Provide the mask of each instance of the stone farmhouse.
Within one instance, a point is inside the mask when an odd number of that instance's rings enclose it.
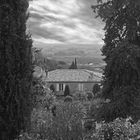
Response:
[[[92,91],[94,84],[99,83],[101,82],[101,78],[102,76],[98,74],[88,70],[84,69],[56,69],[58,70],[48,71],[46,81],[49,88],[52,84],[54,86],[56,93],[63,94],[65,90],[66,85],[68,85],[71,93],[75,93],[77,91],[82,91],[80,92],[88,91]]]

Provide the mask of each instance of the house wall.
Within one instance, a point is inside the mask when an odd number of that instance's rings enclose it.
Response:
[[[70,89],[70,94],[72,94],[76,92],[77,91],[92,91],[93,87],[96,83],[95,82],[91,83],[74,83],[70,82],[72,83],[63,83],[64,87],[63,85],[64,88],[63,91],[59,91],[58,88],[60,83],[48,83],[48,87],[49,87],[53,84],[55,88],[56,93],[62,95],[64,94],[65,86],[68,85]],[[82,87],[81,88],[81,89],[78,88]]]
[[[84,87],[85,91],[92,91],[93,87],[96,83],[84,83]]]

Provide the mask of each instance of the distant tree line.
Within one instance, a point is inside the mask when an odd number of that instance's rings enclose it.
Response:
[[[48,71],[54,70],[57,69],[61,69],[67,67],[67,64],[63,61],[58,61],[54,60],[44,57],[42,53],[42,49],[38,49],[34,51],[34,65],[40,66],[41,67]]]

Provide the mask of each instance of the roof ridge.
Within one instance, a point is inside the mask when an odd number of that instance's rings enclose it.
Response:
[[[85,70],[89,71],[91,70],[83,69],[54,69],[57,70]],[[53,69],[52,71],[54,71]]]

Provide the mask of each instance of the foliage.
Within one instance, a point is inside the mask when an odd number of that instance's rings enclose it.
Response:
[[[75,139],[79,140],[82,139],[83,135],[82,134],[82,119],[84,115],[83,108],[80,103],[65,103],[63,104],[57,105],[56,113],[56,117],[53,118],[54,123],[53,124],[52,129],[53,127],[53,131],[51,132],[53,137],[55,136],[57,138],[62,138],[64,140]]]
[[[53,92],[48,89],[46,84],[44,83],[46,82],[40,79],[38,79],[36,83],[33,87],[32,100],[32,104],[33,108],[38,108],[43,107],[49,109],[47,110],[51,110],[51,109],[55,104],[55,97]]]
[[[124,119],[120,119],[119,118],[115,119],[113,122],[107,123],[101,122],[101,123],[96,125],[99,127],[96,127],[96,132],[94,133],[95,137],[99,138],[97,139],[100,140],[105,140],[109,139],[114,140],[138,140],[140,137],[140,122],[134,123],[132,123],[132,119],[130,118]]]
[[[86,101],[87,99],[87,94],[85,92],[77,91],[76,91],[73,96],[74,100],[82,101]]]
[[[66,140],[70,140],[74,139],[78,140],[82,140],[83,138],[82,119],[84,115],[83,110],[83,106],[80,105],[82,104],[75,102],[77,103],[69,103],[57,104],[56,111],[56,116],[54,116],[49,112],[46,110],[42,108],[42,110],[34,110],[32,114],[32,125],[32,129],[28,135],[27,134],[23,134],[20,139],[21,140],[26,140],[28,136],[29,138],[30,136],[30,140],[43,140],[47,139],[52,140],[57,139]]]
[[[50,90],[54,92],[55,92],[55,88],[53,84],[50,86]]]
[[[9,1],[5,0],[1,0],[0,3],[0,131],[0,140],[12,140],[19,134],[20,130],[24,130],[29,126],[30,122],[30,109],[31,111],[30,102],[31,89],[32,77],[32,56],[31,52],[32,42],[30,35],[27,34],[26,27],[26,21],[28,17],[28,11],[27,13],[28,4],[28,0],[13,0]]]
[[[140,98],[135,99],[139,93],[136,89],[134,89],[131,87],[121,87],[123,88],[116,91],[114,91],[115,97],[117,99],[113,99],[115,100],[108,102],[110,103],[103,103],[103,104],[100,108],[97,113],[98,115],[98,119],[100,120],[104,120],[104,118],[107,122],[111,120],[121,116],[121,117],[126,118],[128,116],[132,116],[134,117],[132,118],[137,120],[139,117],[139,106],[137,106],[137,100],[139,100]]]
[[[64,96],[66,96],[70,95],[70,90],[68,85],[65,86]]]
[[[87,98],[89,101],[93,100],[94,95],[93,94],[93,93],[89,91],[90,92],[85,93],[87,94]]]
[[[64,100],[64,102],[72,102],[73,98],[70,96],[66,96]]]
[[[92,91],[95,96],[100,90],[100,88],[99,84],[95,84],[94,86],[93,84],[93,88]]]
[[[87,116],[88,114],[89,118],[91,118],[95,120],[97,120],[99,119],[98,116],[99,118],[98,113],[99,109],[102,105],[102,104],[106,103],[104,102],[106,101],[101,98],[95,98],[90,102],[90,106]]]
[[[103,83],[103,89],[102,94],[105,99],[109,99],[112,101],[108,104],[104,104],[100,110],[99,117],[104,120],[108,121],[112,121],[114,119],[118,117],[122,117],[126,118],[129,115],[136,118],[136,114],[140,114],[138,104],[136,104],[136,99],[139,99],[140,93],[139,95],[140,85],[139,87],[140,81],[140,63],[139,65],[140,57],[140,23],[139,25],[140,17],[140,3],[136,0],[112,0],[106,1],[98,0],[98,5],[93,6],[94,12],[96,12],[98,16],[105,22],[105,35],[104,42],[105,44],[102,49],[102,52],[105,57],[106,67],[105,67]]]
[[[94,122],[96,122],[92,119],[89,119],[85,120],[84,124],[84,128],[86,133],[90,133],[89,132],[94,130],[96,126]],[[89,139],[88,138],[88,140],[89,140]]]
[[[85,140],[103,140],[134,140],[138,140],[140,137],[140,121],[139,121],[136,123],[132,123],[132,119],[130,118],[124,119],[120,119],[118,118],[113,121],[114,122],[107,123],[103,122],[97,123],[97,122],[95,123],[96,127],[92,132],[87,135],[85,135],[83,136]],[[38,136],[34,137],[33,133],[32,135],[30,134],[24,133],[20,136],[23,138],[19,140],[33,140],[33,136],[34,138],[34,140],[38,140],[40,138],[40,134],[35,134]],[[43,132],[45,133],[44,130]]]

